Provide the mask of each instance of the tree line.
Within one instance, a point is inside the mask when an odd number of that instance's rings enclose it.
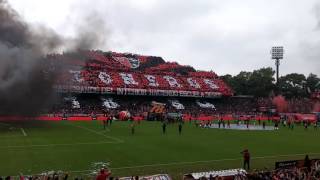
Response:
[[[277,94],[281,94],[288,98],[297,97],[310,97],[311,93],[320,90],[320,78],[316,74],[310,73],[307,77],[303,74],[295,73],[288,74],[284,76],[279,77],[278,85],[276,84],[275,75],[275,71],[270,67],[255,70],[252,72],[242,71],[238,74],[234,76],[228,74],[220,76],[234,91],[234,95],[251,95],[257,97],[267,97],[271,95]]]

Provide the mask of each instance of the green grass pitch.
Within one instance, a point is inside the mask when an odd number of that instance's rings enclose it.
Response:
[[[274,168],[274,162],[280,160],[303,159],[305,154],[309,154],[311,158],[320,158],[320,129],[316,130],[312,127],[306,130],[297,125],[293,131],[283,127],[278,131],[248,131],[213,129],[204,129],[196,127],[193,123],[184,123],[182,135],[178,135],[178,124],[167,125],[167,134],[162,134],[161,122],[143,122],[135,128],[135,134],[131,135],[130,122],[113,122],[111,127],[104,131],[101,122],[94,121],[90,122],[70,122],[66,121],[54,122],[39,122],[11,123],[0,123],[0,176],[8,175],[29,174],[35,174],[51,170],[60,170],[68,172],[73,176],[81,174],[88,174],[93,163],[100,162],[108,162],[114,176],[141,175],[147,175],[161,173],[168,173],[175,179],[180,179],[184,173],[223,169],[238,168],[242,167],[242,160],[240,152],[246,147],[250,150],[252,158],[252,169]]]

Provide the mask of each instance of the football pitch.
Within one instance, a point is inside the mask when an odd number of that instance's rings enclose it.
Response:
[[[302,159],[307,153],[312,158],[320,158],[320,129],[316,130],[312,127],[305,131],[301,126],[297,126],[292,130],[282,127],[277,131],[245,131],[222,129],[205,129],[197,127],[192,123],[187,122],[183,125],[182,134],[178,135],[178,124],[168,124],[166,134],[162,134],[162,124],[158,122],[143,122],[135,127],[135,135],[131,134],[130,122],[114,122],[104,130],[101,122],[95,121],[86,122],[74,121],[47,122],[43,121],[31,121],[33,122],[0,123],[0,176],[24,174],[37,174],[51,170],[68,172],[71,176],[86,175],[91,173],[95,164],[108,163],[114,176],[148,175],[162,173],[167,173],[175,179],[181,179],[182,174],[202,171],[238,168],[242,168],[242,158],[240,152],[247,148],[251,152],[252,160],[251,169],[273,169],[275,161]]]

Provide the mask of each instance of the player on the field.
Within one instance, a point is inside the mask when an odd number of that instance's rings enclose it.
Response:
[[[274,129],[277,130],[279,129],[279,122],[276,120],[275,119],[274,125]]]
[[[134,135],[135,133],[135,124],[133,123],[129,126],[131,126],[131,134]]]
[[[105,119],[102,120],[104,130],[106,130],[107,122],[107,120]]]
[[[314,128],[316,131],[318,127],[317,122],[314,122]]]
[[[163,134],[167,133],[166,132],[166,124],[167,123],[163,122],[162,127]]]
[[[308,122],[306,121],[305,120],[304,125],[305,130],[309,129],[308,128]]]
[[[179,123],[179,128],[178,126],[179,131],[179,135],[181,135],[182,131],[182,123]]]

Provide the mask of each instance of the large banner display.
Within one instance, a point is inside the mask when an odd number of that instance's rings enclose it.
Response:
[[[171,180],[170,176],[167,174],[157,174],[159,175],[145,176],[144,176],[141,177],[140,175],[139,179],[144,180]],[[123,178],[118,178],[121,180],[132,180],[132,177],[121,177]]]
[[[186,180],[196,180],[204,178],[209,179],[211,175],[213,178],[220,177],[224,177],[224,179],[231,179],[233,180],[235,176],[245,177],[247,173],[246,170],[242,169],[229,169],[229,170],[211,171],[205,172],[201,172],[195,173],[185,174],[183,179]]]
[[[219,97],[230,93],[221,79],[213,78],[208,78],[192,77],[177,75],[156,75],[133,72],[112,72],[90,71],[81,71],[71,70],[62,74],[61,77],[56,84],[55,88],[59,91],[64,92],[94,93],[106,94],[111,93],[121,95],[139,95],[162,96],[171,96],[194,97]]]
[[[303,160],[291,160],[289,161],[284,161],[276,162],[275,164],[275,168],[278,169],[287,169],[296,168],[300,168],[304,167],[304,165],[305,161]],[[319,161],[319,159],[311,159],[313,160],[309,160],[311,161],[311,165],[315,163],[317,161]]]
[[[206,92],[192,91],[170,90],[145,89],[125,88],[102,87],[85,86],[63,85],[55,85],[54,88],[57,92],[67,93],[71,92],[78,93],[90,93],[107,94],[128,95],[158,96],[187,97],[203,97],[214,98],[221,97],[223,93],[217,92]]]

